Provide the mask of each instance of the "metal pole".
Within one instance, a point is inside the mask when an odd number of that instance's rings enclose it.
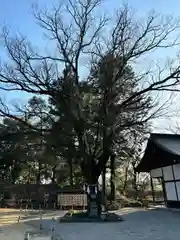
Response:
[[[26,232],[24,236],[24,240],[30,240],[30,237],[29,232]]]
[[[40,212],[40,230],[43,230],[42,217],[42,212]]]
[[[51,232],[51,240],[55,240],[55,220],[56,219],[52,218]]]
[[[154,204],[155,202],[155,196],[154,191],[153,180],[150,174],[150,180],[152,193],[153,201]]]

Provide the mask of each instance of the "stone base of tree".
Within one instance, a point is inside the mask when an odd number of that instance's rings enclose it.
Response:
[[[114,213],[103,213],[99,216],[95,217],[89,217],[88,212],[85,212],[82,211],[78,212],[70,212],[66,213],[63,217],[59,218],[59,222],[64,222],[68,223],[73,222],[118,222],[123,221],[123,218],[120,216]]]

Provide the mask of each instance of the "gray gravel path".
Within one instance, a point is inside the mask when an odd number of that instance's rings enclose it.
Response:
[[[123,222],[111,223],[56,223],[57,234],[60,234],[63,240],[129,240],[155,240],[153,239],[162,240],[180,240],[180,212],[174,212],[162,210],[153,210],[131,209],[124,209],[118,212],[118,213],[123,216],[124,220]],[[27,228],[32,228],[32,226],[39,228],[39,219],[33,219],[35,220],[30,219],[28,222],[22,223],[14,225],[10,228],[6,227],[6,234],[3,236],[0,232],[0,240],[11,240],[9,239],[18,240],[23,240],[22,235]],[[52,224],[51,216],[47,216],[46,219],[43,219],[43,226],[47,232]],[[54,214],[54,218],[65,213],[59,211]],[[49,240],[49,237],[43,237],[42,240]],[[38,238],[34,240],[41,240]]]
[[[119,212],[123,216],[124,220],[123,222],[111,223],[57,223],[56,228],[58,232],[64,240],[109,240],[111,239],[116,240],[142,240],[140,239],[152,240],[156,239],[161,240],[176,240],[180,239],[180,212],[174,212],[153,210],[131,209],[125,209]],[[46,229],[50,228],[52,221],[47,219],[43,220],[43,224]]]

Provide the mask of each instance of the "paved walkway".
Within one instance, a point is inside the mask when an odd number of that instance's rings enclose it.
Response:
[[[56,227],[58,234],[60,234],[63,240],[105,240],[111,240],[109,239],[118,240],[155,240],[153,239],[162,240],[176,240],[180,239],[180,212],[175,212],[155,210],[150,210],[134,209],[128,208],[130,209],[124,209],[118,212],[124,217],[124,222],[110,223],[56,223]],[[4,229],[4,234],[0,233],[0,239],[5,240],[11,240],[9,239],[18,240],[23,240],[23,235],[22,235],[27,228],[39,228],[40,223],[38,219],[27,219],[26,223],[15,224],[10,227],[6,226]],[[43,225],[46,231],[48,231],[52,223],[52,214],[48,214],[50,216],[46,215],[46,219],[43,219]],[[49,237],[44,237],[42,238],[36,238],[33,240],[49,240]],[[63,214],[62,212],[58,211],[53,215],[56,217]]]

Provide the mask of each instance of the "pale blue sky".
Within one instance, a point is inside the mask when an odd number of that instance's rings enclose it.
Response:
[[[30,0],[1,0],[0,15],[0,28],[6,25],[10,26],[12,32],[18,31],[22,33],[30,39],[34,43],[37,45],[41,45],[43,42],[42,37],[42,33],[37,25],[35,20],[31,13],[30,8],[31,10],[31,4],[36,1]],[[154,9],[158,12],[162,14],[171,14],[178,17],[180,16],[180,0],[129,0],[128,2],[130,6],[132,6],[137,12],[139,16],[145,16],[147,12],[148,12],[152,9]],[[105,0],[104,6],[104,10],[111,12],[114,9],[116,9],[121,6],[122,1],[118,0]],[[41,5],[50,6],[59,0],[38,0],[37,2]],[[26,98],[26,96],[21,94],[13,94],[9,95],[5,94],[8,99],[19,98]],[[1,47],[1,53],[0,57],[2,58],[3,54],[3,51]]]
[[[39,0],[35,1],[31,0],[2,0],[0,11],[0,27],[6,24],[11,26],[12,31],[17,31],[17,30],[21,31],[24,35],[28,36],[32,41],[39,42],[40,38],[40,33],[33,16],[30,11],[32,3],[37,2],[41,5],[47,6],[51,6],[59,0]],[[177,0],[129,0],[128,2],[130,6],[131,6],[137,11],[140,16],[145,15],[149,11],[154,8],[158,12],[164,14],[171,14],[175,16],[180,16],[179,7],[180,9],[180,2]],[[105,9],[111,12],[113,9],[117,9],[123,1],[117,0],[105,0],[104,9]]]

